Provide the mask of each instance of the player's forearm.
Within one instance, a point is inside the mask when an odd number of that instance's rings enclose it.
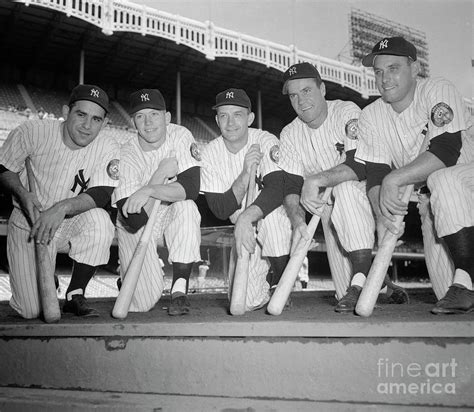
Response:
[[[254,223],[258,222],[259,220],[263,218],[263,212],[259,207],[255,205],[251,205],[240,214],[238,220],[245,220],[253,224]]]
[[[29,192],[23,185],[20,180],[18,173],[13,172],[9,170],[0,173],[0,184],[10,192],[14,197],[21,198],[24,193]]]
[[[249,176],[246,172],[245,169],[237,178],[232,185],[232,190],[236,199],[239,205],[240,204],[241,204],[246,193],[248,188],[249,180]]]
[[[348,166],[344,164],[340,164],[332,168],[321,172],[313,176],[318,179],[319,185],[321,187],[333,187],[345,181],[358,180],[356,173]]]
[[[163,184],[149,185],[148,187],[150,191],[150,197],[161,201],[174,202],[178,201],[182,201],[186,199],[186,193],[184,189],[178,182],[173,182],[168,184]]]
[[[431,174],[435,171],[445,167],[445,164],[435,155],[429,152],[424,152],[418,156],[415,160],[399,169],[394,170],[385,177],[398,186],[405,186],[411,184],[421,183],[426,181],[430,174]]]
[[[380,204],[379,200],[380,198],[380,191],[381,185],[376,185],[378,186],[374,186],[368,190],[367,195],[370,203],[372,207],[374,213],[377,218],[381,215]]]
[[[305,221],[305,212],[300,203],[300,195],[290,194],[285,197],[283,204],[291,223],[292,227],[294,228]]]
[[[95,202],[93,198],[85,193],[83,193],[73,198],[65,199],[57,203],[50,208],[55,209],[62,212],[65,216],[70,217],[78,215],[84,212],[97,207]]]

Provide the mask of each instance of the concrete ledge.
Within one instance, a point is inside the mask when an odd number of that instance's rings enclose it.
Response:
[[[446,410],[442,407],[406,405],[369,404],[340,402],[326,402],[268,399],[192,396],[184,396],[164,394],[147,394],[88,391],[80,391],[24,388],[0,388],[0,410],[7,412],[62,412],[66,409],[77,411],[131,411],[191,411],[195,412],[216,410],[232,412],[245,411],[290,411],[309,412],[320,411],[345,412],[349,411],[372,412],[382,409],[387,412],[409,412],[413,411],[428,412]],[[457,408],[456,411],[471,411],[467,408]]]

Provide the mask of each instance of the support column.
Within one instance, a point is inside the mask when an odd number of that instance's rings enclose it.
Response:
[[[178,125],[181,125],[181,83],[180,72],[178,69],[176,77],[176,121]]]
[[[260,88],[257,92],[257,126],[260,130],[261,129],[263,128],[262,113],[262,106],[261,91]]]
[[[85,54],[84,49],[81,49],[80,55],[80,59],[79,76],[79,84],[84,84],[84,68]]]

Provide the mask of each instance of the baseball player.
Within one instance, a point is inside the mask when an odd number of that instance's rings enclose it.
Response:
[[[325,101],[325,86],[318,71],[312,64],[305,62],[290,66],[283,76],[283,93],[288,95],[297,117],[283,129],[280,136],[282,152],[282,166],[290,175],[290,182],[295,186],[285,198],[285,205],[293,227],[293,244],[297,244],[299,237],[308,237],[303,206],[310,212],[321,216],[327,249],[328,258],[338,301],[334,309],[338,312],[353,312],[371,264],[371,254],[374,242],[375,224],[365,190],[365,166],[354,161],[354,155],[357,144],[357,126],[360,110],[354,103],[339,100]],[[320,188],[335,186],[332,192],[333,198],[321,213],[321,209],[325,203],[321,198]],[[405,299],[400,295],[392,295],[393,300],[402,303]]]
[[[12,131],[0,151],[0,180],[12,193],[14,200],[14,209],[9,219],[7,246],[12,294],[10,304],[23,318],[37,318],[40,314],[40,306],[36,272],[34,244],[30,240],[47,245],[53,268],[57,252],[67,252],[73,261],[72,277],[67,292],[63,311],[80,316],[97,316],[98,312],[89,306],[84,296],[84,292],[98,265],[106,264],[109,258],[110,248],[114,235],[114,226],[103,207],[109,203],[111,194],[118,182],[119,146],[112,140],[97,135],[105,124],[109,101],[107,94],[99,87],[92,85],[79,85],[73,89],[69,101],[63,108],[64,121],[52,120],[34,120],[25,122]],[[38,195],[28,192],[25,165],[26,158],[30,159]]]
[[[163,271],[158,256],[157,247],[166,245],[169,252],[169,260],[173,267],[173,276],[168,314],[172,316],[188,314],[190,310],[187,294],[193,263],[200,260],[200,223],[201,217],[194,201],[199,194],[200,176],[199,168],[200,155],[192,134],[185,127],[169,123],[172,115],[166,109],[165,101],[160,91],[156,89],[142,89],[130,94],[130,114],[137,131],[137,139],[131,139],[121,147],[121,169],[119,185],[114,192],[112,202],[119,210],[117,221],[120,265],[122,276],[126,272],[151,211],[154,201],[161,201],[142,269],[130,307],[130,311],[142,312],[151,310],[160,298],[164,287]]]
[[[368,194],[374,210],[380,231],[393,230],[392,222],[396,215],[405,215],[408,207],[400,201],[399,195],[406,185],[427,182],[428,186],[420,189],[419,209],[421,217],[426,262],[435,294],[439,300],[432,313],[455,313],[473,310],[474,295],[472,291],[474,233],[473,206],[474,187],[473,144],[465,131],[471,126],[469,115],[458,92],[452,84],[443,78],[423,79],[418,78],[419,68],[415,46],[400,36],[381,39],[363,60],[365,66],[374,68],[376,83],[382,98],[363,109],[359,122],[360,142],[355,156],[366,163]],[[428,133],[429,145],[427,150],[419,155],[426,133]]]
[[[211,211],[220,219],[230,219],[235,225],[235,234],[236,244],[231,253],[240,255],[243,247],[251,252],[246,307],[248,311],[263,307],[268,302],[270,295],[269,286],[276,287],[288,260],[291,236],[289,220],[282,206],[283,196],[283,172],[278,166],[279,141],[276,137],[265,131],[249,127],[254,119],[254,114],[251,110],[251,102],[245,91],[241,89],[230,88],[217,94],[214,108],[216,112],[216,120],[222,135],[208,144],[202,154],[201,184]],[[245,211],[247,188],[255,178],[258,182],[257,197]],[[258,165],[256,177],[249,175],[253,165]],[[273,272],[273,278],[267,280],[270,264]],[[257,236],[255,240],[253,225],[257,225]],[[234,273],[229,273],[231,285]]]

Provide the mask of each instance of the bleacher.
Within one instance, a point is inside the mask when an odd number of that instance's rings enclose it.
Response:
[[[19,108],[26,107],[25,103],[19,91],[17,86],[14,84],[10,84],[0,83],[0,107],[6,110],[10,107],[17,107]]]
[[[36,110],[42,108],[45,112],[54,114],[56,118],[62,117],[62,109],[64,102],[67,102],[68,97],[67,93],[58,91],[41,89],[41,88],[30,86],[27,90],[34,104]]]

